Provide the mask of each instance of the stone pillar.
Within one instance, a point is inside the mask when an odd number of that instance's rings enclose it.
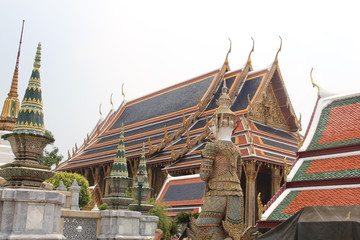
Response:
[[[74,179],[74,180],[71,186],[70,185],[71,197],[72,197],[71,204],[71,210],[80,210],[79,205],[79,200],[80,186],[78,184],[76,179]]]
[[[244,162],[244,170],[246,178],[246,189],[245,210],[245,222],[246,226],[254,226],[255,224],[256,212],[255,213],[256,201],[256,180],[259,168],[260,164],[259,166],[253,159],[252,161],[248,161]]]
[[[61,207],[65,202],[65,197],[64,195],[54,191],[50,191],[27,189],[10,189],[4,188],[0,190],[0,239],[25,240],[53,240],[66,239],[60,232],[60,225]]]
[[[274,196],[276,192],[280,189],[281,179],[282,176],[280,174],[280,168],[276,167],[272,167],[271,170],[271,179],[272,177],[271,186],[271,196]]]
[[[152,216],[142,216],[140,212],[119,210],[106,210],[101,212],[101,222],[100,233],[98,237],[99,240],[105,240],[125,239],[129,240],[148,239],[149,237],[153,237],[158,221],[158,217]]]
[[[146,238],[150,238],[152,239],[157,228],[157,226],[159,219],[157,216],[143,215],[142,215],[140,219],[140,235],[146,239]]]

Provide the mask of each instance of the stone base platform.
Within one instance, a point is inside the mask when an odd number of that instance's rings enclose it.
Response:
[[[0,190],[0,240],[6,239],[17,240],[33,240],[37,239],[42,240],[51,240],[66,239],[60,232],[60,222],[61,208],[65,203],[65,197],[63,194],[53,191],[26,189],[16,189],[4,188]]]
[[[113,210],[106,210],[101,212],[101,223],[100,234],[98,237],[99,240],[113,240],[118,239],[137,240],[141,240],[148,239],[153,237],[156,229],[158,221],[158,217],[154,216],[145,215],[141,215],[141,213],[133,211]]]

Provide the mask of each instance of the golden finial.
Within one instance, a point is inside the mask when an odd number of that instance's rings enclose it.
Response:
[[[259,192],[257,196],[258,210],[258,218],[260,221],[262,214],[263,214],[265,205],[262,204],[261,197],[261,192]]]
[[[74,146],[72,149],[72,156],[74,156],[75,155]]]
[[[251,36],[252,42],[253,40],[253,45],[251,50],[248,56],[247,64],[251,65],[251,55],[254,51],[254,45],[255,43],[253,38]]]
[[[296,123],[299,131],[303,130],[302,129],[302,121],[301,123],[302,119],[302,115],[300,112],[299,118],[300,119],[296,120]]]
[[[187,121],[184,111],[182,114],[182,123],[184,127],[186,124],[186,119]]]
[[[102,104],[99,105],[99,109],[100,119],[102,119],[103,118],[102,113]]]
[[[190,139],[189,132],[188,130],[186,137],[186,145],[189,146],[190,146],[191,140]]]
[[[312,81],[312,86],[317,88],[318,90],[318,97],[320,97],[320,88],[318,84],[317,85],[313,79],[312,72],[313,72],[313,68],[312,68],[310,73],[311,83]]]
[[[168,134],[166,126],[164,126],[164,140],[167,141],[169,137]]]
[[[199,94],[197,95],[198,101],[198,107],[200,110],[202,103],[201,98]]]
[[[148,141],[147,143],[149,147],[149,148],[150,153],[153,149],[153,146],[151,142],[150,138],[149,136]]]
[[[68,159],[72,158],[71,157],[69,149],[68,152]]]
[[[170,165],[166,165],[164,168],[165,173],[168,177],[169,174],[171,176],[168,171],[168,166]]]
[[[124,82],[122,85],[122,93],[123,99],[125,99],[124,86]]]
[[[232,46],[232,42],[230,38],[228,38],[230,43],[230,46],[228,52],[226,56],[225,63],[227,66],[229,64],[228,57],[231,52]]]
[[[112,110],[114,108],[113,99],[112,100],[113,94],[112,92],[110,98],[110,103],[112,107]]]
[[[274,63],[277,63],[278,61],[278,55],[280,52],[282,48],[282,40],[281,36],[279,36],[280,40],[280,45],[279,49],[276,54],[275,58]]]
[[[283,160],[284,164],[283,175],[284,182],[287,182],[287,177],[290,171],[290,169],[287,163],[287,158],[285,155],[285,158]]]
[[[171,145],[170,149],[171,147],[171,158],[174,160],[176,160],[176,155],[174,145]]]
[[[79,151],[78,150],[78,147],[76,142],[75,144],[75,152]]]

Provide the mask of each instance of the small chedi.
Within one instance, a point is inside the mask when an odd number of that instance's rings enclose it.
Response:
[[[12,150],[15,155],[15,161],[1,166],[0,174],[6,181],[5,186],[13,188],[42,188],[43,186],[42,182],[55,174],[49,170],[50,168],[39,164],[39,158],[46,145],[54,141],[52,137],[46,135],[44,126],[42,102],[41,92],[40,77],[41,45],[39,42],[37,49],[34,66],[18,115],[14,130],[13,132],[2,136],[2,137],[10,142]]]
[[[248,239],[252,239],[256,229],[252,228],[245,230],[244,217],[244,208],[243,193],[240,185],[241,171],[241,157],[239,148],[231,141],[231,136],[233,131],[236,127],[236,116],[230,109],[232,101],[227,93],[228,89],[224,80],[224,85],[222,90],[222,94],[217,102],[219,106],[209,124],[209,127],[215,137],[216,141],[207,143],[202,153],[203,158],[200,170],[200,177],[206,183],[205,192],[205,198],[201,213],[197,219],[192,219],[189,227],[186,234],[192,239],[203,240],[209,239],[214,240],[222,240],[230,236],[233,240]]]
[[[109,177],[106,178],[106,181],[110,189],[110,193],[101,200],[108,205],[108,209],[127,209],[130,203],[133,201],[131,197],[127,196],[125,192],[127,190],[132,179],[128,175],[127,163],[126,161],[124,139],[124,128],[123,125],[120,134],[120,138],[117,151],[115,157],[112,167],[112,170]]]
[[[137,177],[135,178],[133,188],[132,186],[133,195],[135,199],[134,203],[133,203],[129,205],[129,209],[134,210],[141,211],[139,212],[147,213],[149,210],[153,208],[153,205],[145,203],[152,189],[149,186],[148,174],[147,171],[145,153],[145,146],[143,143],[141,156],[137,172]]]

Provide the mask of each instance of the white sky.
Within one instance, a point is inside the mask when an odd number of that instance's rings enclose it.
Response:
[[[26,20],[21,54],[19,92],[21,101],[31,72],[37,44],[41,42],[43,47],[41,75],[46,128],[52,131],[62,154],[67,158],[67,150],[72,148],[77,141],[79,147],[87,133],[91,131],[99,119],[98,107],[102,103],[104,116],[110,109],[109,96],[114,93],[113,100],[117,109],[121,101],[121,84],[125,83],[126,99],[130,100],[175,84],[219,68],[223,62],[229,46],[228,37],[233,41],[232,53],[229,58],[231,69],[236,70],[244,65],[252,45],[251,37],[255,38],[255,52],[252,57],[254,70],[261,69],[271,64],[279,47],[279,34],[283,40],[283,47],[279,57],[280,68],[295,111],[303,114],[303,127],[307,126],[316,98],[316,90],[312,88],[309,76],[310,68],[314,67],[314,78],[319,85],[333,92],[342,93],[349,91],[360,91],[359,75],[360,45],[358,1],[278,1],[253,1],[167,1],[75,0],[50,1],[32,0],[0,0],[0,96],[1,108],[10,87],[17,51],[22,19]]]

